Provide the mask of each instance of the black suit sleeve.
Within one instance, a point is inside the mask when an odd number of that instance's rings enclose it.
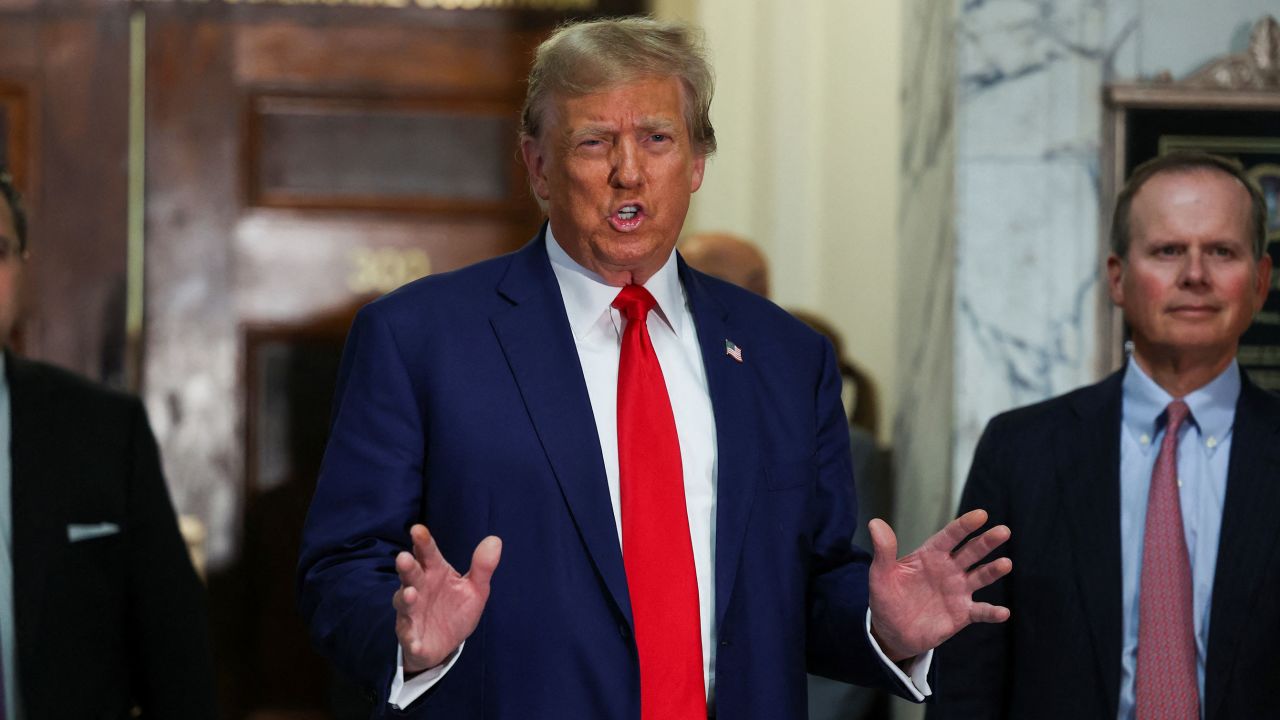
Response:
[[[1000,624],[973,623],[935,650],[933,684],[934,695],[927,714],[928,720],[978,720],[1005,717],[1009,677],[1007,664],[1011,653],[1011,625],[1017,617]],[[979,442],[959,507],[959,515],[979,507],[989,512],[989,522],[974,537],[989,528],[1001,524],[1011,525],[1008,470],[1001,456],[1007,449],[1000,417],[989,425]],[[974,593],[974,600],[1008,607],[1014,611],[1011,585],[1006,577]],[[981,562],[987,562],[1000,557],[1013,557],[1017,534]]]
[[[134,638],[133,693],[144,718],[195,720],[215,717],[212,661],[204,587],[194,571],[179,529],[162,473],[157,447],[141,403],[133,400],[129,411],[130,434],[129,511],[130,542],[128,562],[128,591],[132,594],[127,617]]]

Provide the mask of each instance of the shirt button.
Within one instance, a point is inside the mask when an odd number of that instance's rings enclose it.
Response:
[[[1149,436],[1145,434],[1140,436],[1139,441],[1142,445],[1148,445],[1151,441]]]
[[[1215,448],[1218,443],[1217,437],[1210,436],[1206,441],[1206,446],[1211,449]]]

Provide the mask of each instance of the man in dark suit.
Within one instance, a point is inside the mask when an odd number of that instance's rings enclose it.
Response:
[[[1280,503],[1280,399],[1256,387],[1236,364],[1238,341],[1267,297],[1272,267],[1266,248],[1264,200],[1237,165],[1213,156],[1177,152],[1139,166],[1118,199],[1107,266],[1110,292],[1131,330],[1133,350],[1125,368],[1100,383],[993,419],[979,444],[960,508],[983,507],[1014,530],[1011,554],[1024,571],[997,582],[977,596],[1010,607],[1013,619],[1004,626],[970,627],[938,651],[932,718],[1120,718],[1280,718],[1280,552],[1280,525],[1274,519]]]
[[[54,367],[30,361],[4,351],[0,399],[0,531],[0,652],[4,718],[11,720],[47,718],[126,718],[130,717],[186,719],[214,717],[212,667],[202,589],[180,535],[161,472],[158,454],[142,405],[135,399],[103,388]],[[8,174],[0,172],[0,334],[7,339],[17,314],[17,296],[26,255],[26,222]]]
[[[563,28],[540,47],[531,72],[521,147],[532,187],[549,218],[532,243],[515,253],[408,285],[361,310],[349,335],[337,391],[333,427],[304,535],[299,601],[319,649],[368,687],[386,716],[548,718],[804,718],[806,668],[838,678],[883,685],[919,699],[930,649],[970,621],[1000,621],[1005,610],[971,602],[971,592],[1011,569],[1006,559],[968,571],[1008,535],[996,528],[954,556],[950,549],[986,519],[980,511],[953,523],[918,551],[898,561],[892,530],[873,522],[876,562],[854,546],[848,433],[831,346],[764,298],[689,270],[673,250],[715,140],[709,121],[711,74],[689,29],[644,18],[587,23]]]

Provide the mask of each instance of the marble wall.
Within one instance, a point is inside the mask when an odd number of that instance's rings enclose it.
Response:
[[[951,420],[953,413],[953,376],[954,254],[955,143],[953,114],[955,99],[954,9],[935,0],[911,0],[904,4],[903,124],[900,163],[899,233],[900,238],[898,307],[900,375],[898,413],[894,424],[895,488],[894,524],[901,548],[914,548],[938,526],[949,512],[947,489],[951,471]]]
[[[956,480],[964,478],[977,439],[988,420],[998,411],[1044,399],[1096,378],[1098,343],[1095,319],[1102,296],[1099,284],[1099,170],[1102,84],[1116,77],[1116,61],[1135,43],[1136,3],[1119,1],[969,0],[958,7],[955,31],[957,59],[955,131],[956,141],[955,387],[953,465]]]

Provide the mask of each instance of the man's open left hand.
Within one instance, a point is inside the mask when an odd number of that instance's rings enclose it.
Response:
[[[1008,608],[973,601],[973,592],[1008,574],[1013,562],[1006,557],[972,567],[1011,537],[1009,528],[1003,525],[992,528],[959,547],[960,543],[988,521],[985,510],[973,510],[952,521],[915,551],[898,559],[896,536],[888,524],[876,518],[869,525],[875,554],[870,570],[870,603],[873,634],[887,656],[895,662],[915,656],[936,647],[972,622],[1003,622],[1011,616]]]

